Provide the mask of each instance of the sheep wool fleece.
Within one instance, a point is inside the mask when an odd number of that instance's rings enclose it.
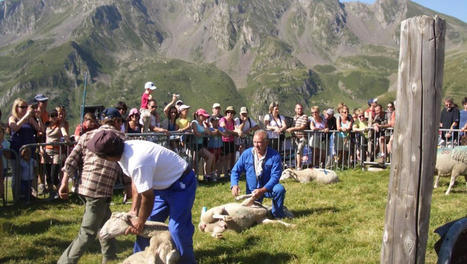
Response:
[[[118,162],[125,174],[129,175],[132,179],[139,193],[152,189],[155,196],[153,209],[148,220],[164,222],[169,217],[168,228],[176,247],[181,256],[180,263],[195,263],[192,238],[194,233],[191,211],[194,202],[197,184],[194,171],[186,172],[188,165],[185,160],[172,151],[154,143],[146,141],[131,140],[124,143],[124,150],[120,161]],[[145,247],[149,245],[149,239],[138,236],[134,246],[134,253],[144,250]]]

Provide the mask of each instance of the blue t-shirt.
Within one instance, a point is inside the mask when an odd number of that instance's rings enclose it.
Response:
[[[218,135],[214,136],[211,136],[209,139],[208,144],[208,148],[211,149],[215,149],[220,148],[223,146],[222,137]],[[219,127],[218,130],[222,132],[226,131],[225,130],[224,128]],[[210,128],[211,131],[213,131],[216,129],[214,128]]]

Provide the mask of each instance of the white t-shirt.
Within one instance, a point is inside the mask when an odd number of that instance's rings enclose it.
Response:
[[[282,122],[285,122],[285,117],[282,115],[277,116],[280,118],[276,119],[270,114],[266,114],[264,118],[264,122],[269,121],[269,126],[278,127],[278,128],[282,128],[283,124]],[[269,140],[270,139],[274,139],[279,138],[279,133],[269,130],[267,132]]]
[[[124,148],[122,156],[118,163],[125,174],[131,177],[139,194],[140,193],[152,189],[161,190],[166,189],[179,179],[188,165],[186,161],[177,154],[170,150],[152,142],[140,140],[129,140],[124,142]]]

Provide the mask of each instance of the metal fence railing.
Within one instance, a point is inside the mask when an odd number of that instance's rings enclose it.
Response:
[[[393,130],[389,129],[378,131],[369,129],[363,132],[315,131],[305,130],[302,139],[290,135],[286,135],[270,141],[269,146],[277,150],[281,155],[284,168],[296,168],[298,156],[300,159],[302,168],[312,167],[339,170],[368,165],[389,166],[391,162],[391,146]],[[33,175],[31,183],[32,195],[36,198],[54,198],[60,184],[62,167],[67,156],[71,151],[74,145],[73,143],[60,142],[58,143],[42,143],[23,145],[18,153],[12,150],[2,150],[3,155],[8,161],[4,170],[4,192],[3,203],[10,199],[15,202],[21,199],[27,199],[24,195],[25,183],[21,181],[27,167],[24,163],[24,155],[23,151],[29,149],[33,160]],[[159,144],[176,152],[192,165],[199,177],[205,178],[209,174],[214,173],[228,180],[229,170],[242,151],[247,148],[253,146],[252,136],[236,138],[230,146],[222,143],[220,136],[214,137],[197,137],[190,132],[171,132],[170,134],[160,133],[147,133],[125,134],[128,140],[134,139],[147,140]],[[459,130],[439,129],[439,147],[454,147],[461,144],[463,133]],[[297,147],[300,142],[305,145],[297,157]],[[233,155],[232,160],[226,160],[226,153]],[[451,132],[452,137],[446,137],[446,132]],[[233,153],[228,149],[235,145]],[[117,188],[124,187],[117,183]],[[11,186],[12,193],[8,193]],[[207,168],[209,161],[211,167]]]

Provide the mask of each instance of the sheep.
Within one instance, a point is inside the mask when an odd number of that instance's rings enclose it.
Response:
[[[145,263],[149,264],[160,263],[165,263],[167,264],[176,263],[180,257],[179,253],[176,249],[170,234],[168,230],[168,226],[164,223],[152,221],[147,221],[140,236],[150,238],[150,245],[143,251],[133,254],[123,261],[124,264],[128,264]],[[99,233],[99,238],[104,240],[116,237],[116,236],[123,235],[131,223],[131,219],[137,217],[124,212],[115,212],[102,228]]]
[[[338,182],[338,177],[336,173],[332,170],[312,168],[309,168],[301,170],[285,169],[282,173],[280,179],[282,181],[286,179],[292,178],[297,181],[301,183],[307,183],[311,181],[315,181],[319,183],[327,184],[334,183]]]
[[[222,233],[227,230],[232,230],[239,233],[256,224],[260,224],[279,223],[288,227],[294,227],[294,225],[278,220],[268,219],[268,208],[263,206],[261,203],[255,201],[253,195],[247,195],[238,197],[237,200],[247,197],[250,198],[241,203],[230,203],[218,206],[201,213],[200,222],[198,226],[199,230],[203,232],[210,232],[212,237],[217,238],[223,238]],[[287,214],[291,215],[291,213],[285,208]]]
[[[456,177],[463,174],[465,179],[467,183],[467,146],[458,146],[453,148],[442,148],[438,149],[437,153],[436,166],[437,175],[435,179],[434,188],[438,188],[439,178],[441,176],[451,176],[450,183],[445,195],[449,194],[452,188],[455,183]]]

